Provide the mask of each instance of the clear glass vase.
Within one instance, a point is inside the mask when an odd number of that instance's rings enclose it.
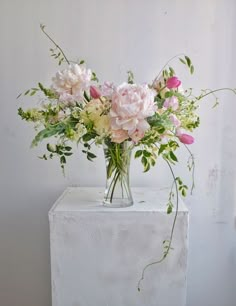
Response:
[[[131,148],[127,141],[120,144],[109,142],[104,145],[104,151],[106,166],[106,187],[104,196],[103,205],[109,207],[127,207],[133,205],[133,201],[129,181],[129,174],[131,154]]]

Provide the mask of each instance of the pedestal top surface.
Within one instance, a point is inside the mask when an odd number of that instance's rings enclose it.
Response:
[[[132,192],[134,203],[132,206],[123,208],[116,208],[104,207],[102,203],[104,192],[104,188],[98,187],[68,187],[55,203],[49,212],[49,214],[72,212],[82,212],[80,211],[89,212],[114,212],[118,213],[127,212],[166,212],[169,195],[169,188],[162,188],[162,189],[146,187],[136,187],[132,188]],[[189,211],[181,199],[179,199],[179,205],[178,212],[186,212]],[[173,201],[174,206],[173,211],[176,207],[176,198],[174,198]]]

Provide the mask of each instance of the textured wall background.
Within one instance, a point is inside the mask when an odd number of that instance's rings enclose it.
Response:
[[[99,158],[93,163],[87,163],[81,154],[75,154],[68,165],[66,179],[62,176],[57,161],[44,162],[36,157],[44,152],[44,146],[30,151],[29,147],[34,131],[17,117],[17,107],[32,105],[32,99],[15,100],[18,94],[39,81],[49,85],[51,77],[57,69],[56,63],[49,57],[50,44],[40,31],[39,26],[41,22],[46,24],[48,30],[61,45],[71,59],[79,57],[86,60],[90,67],[96,71],[101,80],[113,80],[118,83],[126,78],[126,71],[130,69],[135,73],[137,82],[151,81],[169,58],[176,54],[184,52],[192,58],[196,69],[194,76],[189,77],[182,67],[177,64],[179,75],[185,87],[191,86],[196,89],[230,86],[235,88],[235,27],[236,3],[232,0],[209,0],[205,1],[181,0],[135,0],[99,0],[56,0],[20,0],[0,0],[0,84],[1,100],[0,125],[0,304],[6,306],[50,306],[49,232],[47,212],[67,185],[94,186],[104,184],[105,176],[102,152],[98,150]],[[236,244],[234,224],[235,180],[235,125],[236,97],[229,93],[219,94],[222,103],[216,110],[210,109],[215,102],[210,98],[204,101],[200,110],[202,121],[200,129],[195,133],[196,143],[192,146],[196,159],[196,188],[193,196],[189,196],[186,201],[190,210],[190,243],[188,285],[188,306],[234,306],[236,298],[235,286],[236,278]],[[132,164],[131,178],[133,186],[171,186],[171,177],[165,164],[160,162],[158,166],[147,174],[142,174],[142,167],[135,160]],[[176,173],[190,183],[190,177],[182,163],[176,169]],[[183,150],[177,156],[187,162],[187,153]]]

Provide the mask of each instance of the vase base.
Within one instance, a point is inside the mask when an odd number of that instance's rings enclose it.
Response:
[[[111,208],[121,208],[128,207],[133,205],[133,201],[129,201],[120,199],[113,199],[113,201],[111,202],[108,200],[104,199],[103,202],[103,206]]]

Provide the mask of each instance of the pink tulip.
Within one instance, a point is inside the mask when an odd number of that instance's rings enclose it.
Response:
[[[166,83],[166,87],[169,89],[178,88],[181,84],[181,82],[177,77],[173,76],[174,77],[169,77],[171,78],[167,79]]]
[[[185,134],[181,134],[179,135],[178,136],[178,137],[180,141],[181,142],[185,144],[190,144],[194,143],[194,139],[191,135]]]
[[[101,97],[101,94],[98,88],[94,86],[90,86],[90,94],[92,98],[97,99]]]

